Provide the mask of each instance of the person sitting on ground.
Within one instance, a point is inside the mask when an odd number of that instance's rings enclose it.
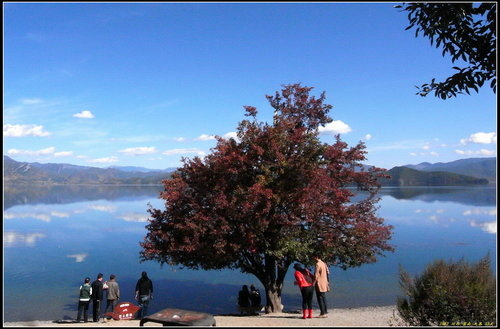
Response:
[[[247,285],[243,285],[242,288],[243,289],[239,291],[238,296],[238,305],[240,309],[240,312],[243,313],[243,310],[249,308],[251,304],[250,299],[250,293]]]
[[[261,304],[261,296],[259,290],[252,284],[250,287],[250,295],[251,307],[254,308],[260,308]]]

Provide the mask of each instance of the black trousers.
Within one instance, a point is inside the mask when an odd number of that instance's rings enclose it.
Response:
[[[98,322],[100,318],[101,305],[101,301],[99,300],[92,300],[93,302],[93,320],[94,322]]]
[[[323,315],[329,312],[327,310],[326,293],[324,292],[320,292],[317,286],[316,288],[316,292],[317,300],[320,310],[320,315]]]
[[[88,320],[88,309],[90,301],[79,301],[77,317],[77,321],[79,321],[81,320],[82,312],[83,314],[83,318],[84,322],[87,322]]]
[[[301,290],[302,300],[302,308],[303,310],[308,309],[312,309],[312,301],[314,293],[314,288],[313,286],[309,286],[307,287],[303,287],[299,290]]]

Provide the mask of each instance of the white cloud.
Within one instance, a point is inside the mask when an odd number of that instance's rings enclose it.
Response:
[[[196,154],[200,156],[204,156],[206,153],[203,151],[197,148],[186,148],[184,149],[173,149],[164,151],[162,154],[169,156],[171,155],[188,154],[192,154],[192,153]]]
[[[470,210],[467,210],[462,213],[464,216],[477,215],[483,215],[496,216],[497,212],[496,209],[491,209],[487,210],[481,209],[474,209]]]
[[[198,137],[194,139],[197,141],[204,141],[215,140],[215,136],[213,135],[209,135],[203,134]]]
[[[338,134],[347,133],[353,130],[345,123],[339,120],[337,120],[329,123],[324,126],[320,126],[318,130],[319,130],[320,133],[325,133]]]
[[[365,141],[368,141],[372,139],[372,135],[370,134],[366,134],[364,138]]]
[[[51,135],[51,133],[43,130],[44,129],[42,125],[17,125],[5,124],[3,127],[3,135],[6,137],[15,137],[34,136],[43,137]]]
[[[149,215],[138,213],[127,213],[119,216],[116,216],[119,218],[129,222],[147,222],[149,217],[147,216]]]
[[[58,152],[54,153],[54,156],[57,157],[72,156],[73,154],[73,152],[71,151],[61,151],[63,152]]]
[[[51,211],[50,214],[55,217],[64,218],[69,218],[70,216],[70,214],[66,212],[55,211]]]
[[[42,99],[38,98],[25,98],[27,99],[23,99],[19,102],[24,105],[33,105],[40,104],[44,101]]]
[[[30,155],[34,156],[45,155],[53,154],[55,151],[55,147],[50,147],[36,151],[27,150],[9,149],[7,152],[8,154],[13,155]]]
[[[4,214],[4,218],[7,219],[20,219],[27,218],[40,220],[46,222],[50,222],[52,217],[48,214],[39,212],[29,213],[21,213],[5,212]]]
[[[182,142],[186,141],[186,138],[182,137],[178,137],[174,138],[174,141],[178,142]]]
[[[430,146],[431,145],[427,144],[423,146],[422,149],[427,150],[431,149],[430,148]]]
[[[94,118],[94,115],[90,112],[92,111],[84,110],[82,112],[74,114],[73,117],[81,118],[86,119],[90,119]]]
[[[99,211],[112,213],[116,211],[117,209],[117,207],[112,205],[90,205],[89,207],[90,209]]]
[[[232,138],[237,142],[239,142],[240,141],[238,137],[237,132],[229,132],[227,133],[222,137],[227,140]]]
[[[52,217],[67,218],[70,216],[70,213],[57,211],[58,210],[52,210],[50,211],[46,211],[28,212],[24,213],[10,212],[5,212],[4,215],[4,219],[25,219],[23,218],[35,219],[40,220],[46,222],[51,222],[52,218]]]
[[[464,139],[461,139],[460,142],[463,145],[471,143],[480,144],[496,144],[497,142],[497,137],[495,132],[486,133],[482,132],[477,132],[479,133],[471,134],[468,138]]]
[[[455,150],[456,153],[462,155],[473,156],[471,155],[488,156],[492,156],[496,155],[496,150],[492,150],[482,149],[480,150],[473,151],[471,150]]]
[[[435,222],[439,221],[439,217],[435,215],[433,215],[429,216],[429,218],[430,220]]]
[[[154,147],[137,147],[135,148],[127,148],[119,151],[117,152],[123,153],[129,155],[141,155],[150,154],[158,152],[156,148]]]
[[[435,151],[428,153],[432,156],[439,156],[439,153],[437,152],[433,152]]]
[[[109,141],[114,142],[138,143],[148,143],[154,141],[162,141],[166,138],[165,137],[160,135],[145,135],[141,136],[137,136],[119,137],[114,137],[109,139]]]
[[[111,163],[116,162],[118,161],[117,157],[113,156],[109,157],[99,158],[96,159],[88,160],[89,162],[96,163]]]

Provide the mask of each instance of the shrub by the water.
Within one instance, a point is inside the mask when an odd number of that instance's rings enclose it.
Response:
[[[406,296],[398,298],[397,307],[400,317],[410,325],[417,326],[440,325],[496,325],[496,279],[490,267],[490,257],[488,255],[476,263],[469,263],[462,259],[457,262],[446,262],[442,260],[438,260],[427,266],[423,274],[412,279],[404,269],[400,266],[400,283]]]

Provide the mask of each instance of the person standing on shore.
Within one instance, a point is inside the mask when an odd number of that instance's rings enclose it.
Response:
[[[312,318],[312,301],[314,293],[314,277],[312,273],[308,269],[304,268],[301,264],[297,263],[294,266],[295,271],[294,275],[296,280],[294,284],[299,286],[301,292],[302,298],[302,303],[303,319]]]
[[[113,312],[114,309],[117,304],[120,297],[120,291],[119,286],[115,279],[117,277],[113,274],[110,274],[110,280],[106,282],[108,287],[107,292],[107,296],[106,313],[109,312]],[[109,320],[112,317],[108,317]]]
[[[83,312],[83,320],[86,324],[88,321],[88,309],[92,292],[92,288],[90,284],[90,279],[91,278],[87,277],[84,280],[84,284],[80,286],[79,293],[79,300],[77,317],[76,321],[79,322],[81,321],[81,316]]]
[[[326,292],[330,291],[329,282],[329,270],[325,262],[322,261],[319,257],[315,257],[316,264],[315,267],[314,280],[315,284],[315,288],[318,304],[320,309],[320,313],[319,317],[326,318],[328,313],[327,308],[326,296]]]
[[[99,273],[96,280],[92,283],[92,291],[93,313],[93,320],[94,322],[98,322],[100,318],[101,306],[101,302],[103,298],[103,284],[102,282],[103,278],[103,274]]]
[[[140,319],[142,319],[146,316],[150,300],[153,298],[153,285],[152,281],[148,277],[147,272],[143,271],[141,277],[137,282],[135,290],[135,297],[141,307],[140,314]]]

